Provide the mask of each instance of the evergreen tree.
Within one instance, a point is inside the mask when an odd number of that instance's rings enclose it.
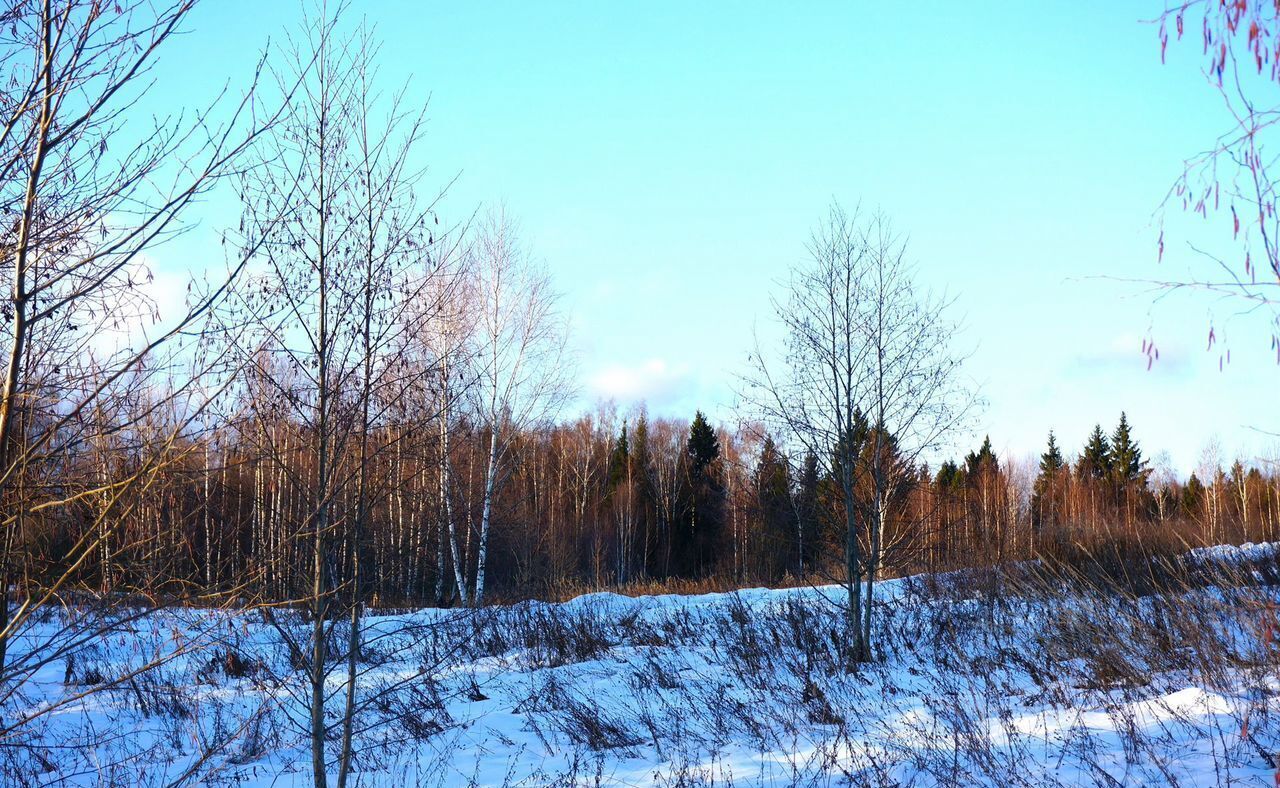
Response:
[[[642,412],[638,417],[629,441],[636,512],[641,541],[642,571],[647,575],[652,567],[657,567],[658,539],[656,532],[655,495],[653,461],[649,439],[649,430],[646,416]]]
[[[1205,487],[1196,474],[1193,472],[1183,490],[1181,503],[1184,514],[1196,519],[1200,514],[1201,503],[1205,494]]]
[[[723,525],[725,496],[718,463],[720,456],[719,442],[714,429],[698,410],[691,425],[686,447],[687,463],[687,521],[673,540],[673,561],[680,572],[686,576],[701,576],[713,567]]]
[[[1246,469],[1241,461],[1237,458],[1232,464],[1227,481],[1228,488],[1231,492],[1232,502],[1241,523],[1247,523],[1250,507],[1249,503],[1251,489],[1257,489],[1260,485],[1261,477],[1256,468]]]
[[[762,446],[754,477],[756,505],[764,538],[764,568],[769,578],[775,580],[781,577],[788,567],[788,558],[795,553],[794,543],[796,539],[795,522],[796,513],[791,501],[791,482],[789,465],[770,437],[766,436]]]
[[[1040,462],[1040,472],[1042,476],[1046,475],[1051,476],[1055,474],[1065,467],[1065,460],[1056,442],[1056,438],[1053,431],[1049,431],[1048,440],[1046,451],[1041,455]]]
[[[614,445],[610,455],[608,473],[608,489],[611,493],[622,484],[626,483],[629,469],[630,451],[627,432],[627,426],[624,421],[619,436]]]
[[[800,548],[796,557],[798,564],[798,574],[802,574],[806,568],[810,566],[819,553],[820,526],[819,522],[820,508],[820,476],[817,456],[812,452],[808,452],[805,457],[798,482],[796,509],[798,536]]]
[[[1235,459],[1229,471],[1228,481],[1231,487],[1238,490],[1245,482],[1247,475],[1242,462],[1238,459]]]
[[[647,417],[642,412],[637,419],[635,428],[629,442],[629,448],[634,469],[647,483],[652,465],[652,459],[649,444]]]
[[[1034,527],[1054,526],[1058,524],[1061,513],[1057,493],[1056,482],[1066,465],[1065,460],[1057,444],[1055,434],[1050,430],[1046,450],[1040,457],[1039,473],[1034,484],[1031,502],[1031,510]]]
[[[1004,541],[999,529],[999,522],[996,516],[998,509],[997,500],[999,464],[990,442],[989,436],[985,436],[982,444],[977,452],[971,452],[964,458],[969,488],[968,503],[973,521],[977,524],[982,537],[991,546],[1000,551],[1004,550]]]
[[[1077,470],[1080,478],[1103,479],[1109,475],[1111,468],[1111,446],[1100,425],[1095,426],[1079,459]]]
[[[1145,480],[1145,461],[1138,443],[1133,439],[1126,414],[1122,411],[1120,420],[1112,437],[1108,458],[1109,470],[1121,484]]]
[[[992,472],[998,471],[999,467],[998,460],[992,448],[989,436],[985,436],[983,444],[977,452],[970,452],[965,459],[965,463],[968,474],[971,479],[977,477],[980,473],[988,470]]]
[[[690,461],[690,475],[696,477],[702,475],[706,470],[720,455],[719,443],[715,431],[699,409],[691,425],[687,446],[687,451]]]
[[[846,456],[853,459],[851,471],[853,476],[858,476],[858,463],[870,442],[870,428],[867,420],[860,410],[855,409],[853,416],[853,423],[847,428],[847,432],[836,445],[832,447],[831,456],[831,466],[833,476],[837,479],[841,478],[844,468],[844,464],[841,458]]]
[[[965,485],[965,472],[953,461],[945,461],[940,466],[934,481],[939,491],[951,492],[961,488]]]

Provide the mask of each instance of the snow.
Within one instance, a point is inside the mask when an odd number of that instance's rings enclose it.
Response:
[[[896,580],[878,585],[878,662],[849,672],[841,660],[843,587],[748,589],[734,593],[632,597],[596,592],[559,604],[529,602],[477,611],[426,610],[369,615],[364,622],[355,776],[359,785],[1141,785],[1274,785],[1269,755],[1279,748],[1280,664],[1255,615],[1278,591],[1266,585],[1239,590],[1208,585],[1173,597],[1140,599],[1069,593],[988,599],[956,578],[949,584]],[[256,611],[160,610],[80,645],[65,639],[83,623],[72,608],[47,612],[22,633],[11,651],[19,663],[63,641],[67,656],[33,668],[2,708],[5,723],[36,714],[0,747],[0,783],[159,786],[175,781],[244,786],[310,785],[304,676],[290,661],[282,634]],[[1276,545],[1246,545],[1192,551],[1190,562],[1258,562],[1275,558]],[[328,679],[330,719],[335,729],[346,678],[340,665]],[[279,626],[305,640],[305,622],[277,610]],[[104,690],[93,683],[119,678],[152,662],[157,666]],[[238,655],[240,667],[227,671],[226,653]],[[1157,648],[1162,631],[1177,635]]]
[[[1191,560],[1202,563],[1210,561],[1261,561],[1275,556],[1280,549],[1280,544],[1272,543],[1245,543],[1241,545],[1220,545],[1190,550],[1187,555]]]

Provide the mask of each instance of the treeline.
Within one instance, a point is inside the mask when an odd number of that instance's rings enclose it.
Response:
[[[365,511],[360,509],[355,485],[339,484],[330,509],[333,527],[341,532],[360,519],[359,539],[336,540],[331,576],[358,576],[373,604],[452,605],[472,600],[483,559],[491,589],[503,598],[562,595],[583,590],[695,580],[708,587],[840,579],[844,516],[838,484],[813,455],[790,457],[757,425],[714,428],[700,412],[691,421],[619,415],[611,405],[567,422],[534,425],[504,439],[503,481],[491,490],[489,532],[482,532],[491,430],[464,415],[444,424],[440,413],[372,430]],[[1238,462],[1203,479],[1157,481],[1123,414],[1110,436],[1098,426],[1073,460],[1064,455],[1053,433],[1037,467],[998,458],[988,440],[960,460],[911,469],[898,476],[886,519],[881,571],[903,573],[1024,559],[1054,551],[1135,538],[1190,546],[1275,537],[1280,526],[1280,476]],[[38,586],[64,576],[75,545],[100,537],[97,551],[73,570],[75,582],[104,591],[230,593],[275,601],[305,598],[313,580],[307,528],[315,508],[304,487],[317,473],[305,428],[284,420],[269,424],[244,422],[183,439],[182,462],[168,464],[119,506],[118,519],[96,517],[94,501],[27,518],[18,555],[27,556],[26,577]],[[100,443],[60,469],[55,484],[67,492],[92,486],[99,475],[130,475],[129,431],[120,431],[117,445]],[[340,461],[338,474],[354,478],[358,456]]]

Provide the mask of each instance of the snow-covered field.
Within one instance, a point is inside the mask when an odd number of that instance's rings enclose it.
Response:
[[[842,588],[834,587],[634,598],[595,593],[561,604],[528,603],[473,612],[427,610],[369,616],[361,656],[354,775],[360,785],[1172,785],[1275,785],[1270,755],[1280,748],[1280,658],[1265,625],[1266,605],[1280,590],[1254,571],[1275,561],[1269,545],[1199,551],[1191,563],[1227,562],[1254,585],[1240,590],[1221,584],[1155,597],[999,586],[990,575],[917,578],[883,583],[878,630],[880,661],[851,672],[840,661]],[[0,742],[0,783],[147,786],[183,782],[247,786],[310,785],[303,673],[292,664],[281,631],[256,612],[165,610],[123,625],[109,637],[65,647],[4,702],[3,723],[16,731]],[[13,646],[17,660],[65,632],[71,611],[49,611]],[[334,754],[345,672],[339,667],[331,678]],[[277,611],[277,623],[305,640],[304,623]]]

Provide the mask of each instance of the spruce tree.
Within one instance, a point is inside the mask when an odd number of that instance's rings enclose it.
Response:
[[[1052,430],[1048,433],[1048,439],[1046,451],[1041,455],[1040,462],[1040,471],[1042,475],[1050,475],[1055,474],[1065,466],[1065,461],[1056,442],[1056,438]]]
[[[720,447],[715,431],[701,411],[697,411],[691,426],[686,446],[687,462],[688,517],[685,526],[673,545],[674,561],[681,572],[687,576],[700,576],[712,568],[723,525],[725,494],[716,463],[720,456]]]
[[[798,564],[798,574],[803,574],[805,568],[811,564],[818,554],[818,543],[820,535],[819,516],[819,497],[820,475],[817,456],[811,450],[805,456],[798,484],[796,505],[798,522],[797,526],[800,546],[796,559]]]
[[[1232,487],[1238,489],[1246,483],[1246,478],[1247,474],[1241,461],[1237,458],[1233,463],[1229,471],[1228,481]]]
[[[943,462],[940,466],[934,480],[936,486],[941,490],[952,490],[963,487],[963,472],[955,462],[949,460]]]
[[[714,430],[699,409],[691,425],[687,446],[687,450],[690,461],[690,474],[695,477],[703,474],[710,464],[719,458],[720,451],[718,439]]]
[[[655,524],[655,500],[653,462],[649,444],[649,431],[645,413],[640,413],[629,439],[629,444],[635,512],[641,542],[642,572],[648,574],[651,567],[657,566],[657,535],[654,530]]]
[[[1103,479],[1109,475],[1111,468],[1111,448],[1108,440],[1100,425],[1095,425],[1078,462],[1078,473],[1082,478]]]
[[[832,449],[831,456],[831,465],[832,473],[837,479],[841,477],[844,471],[844,462],[843,458],[847,457],[852,461],[850,471],[855,478],[858,474],[857,464],[871,442],[869,422],[859,409],[855,409],[852,424],[848,426],[845,434]]]
[[[1057,444],[1055,434],[1050,430],[1046,450],[1040,457],[1039,473],[1034,483],[1031,507],[1033,522],[1036,528],[1057,525],[1060,514],[1054,493],[1056,480],[1066,465],[1065,460]]]
[[[629,446],[633,467],[638,474],[647,479],[652,462],[649,446],[647,418],[642,412],[637,419],[635,428],[629,441]]]
[[[1141,450],[1131,433],[1131,428],[1127,420],[1126,414],[1122,411],[1120,420],[1112,437],[1109,455],[1109,468],[1119,483],[1124,484],[1140,480],[1144,477],[1144,461]]]
[[[1195,519],[1200,516],[1201,503],[1205,495],[1205,487],[1194,471],[1190,476],[1187,483],[1183,489],[1181,503],[1184,514]]]
[[[777,448],[771,437],[765,436],[754,477],[756,501],[764,537],[764,549],[763,562],[765,570],[771,580],[779,579],[788,567],[788,557],[794,553],[796,512],[792,505],[790,469],[786,459]]]
[[[998,551],[1004,550],[1004,542],[999,531],[999,523],[996,518],[999,463],[991,445],[989,436],[984,436],[984,441],[977,452],[970,452],[965,459],[965,464],[969,489],[968,503],[982,539]]]
[[[952,460],[947,460],[941,463],[934,479],[934,483],[939,493],[950,495],[962,491],[967,485],[967,474],[965,468]]]
[[[994,453],[989,436],[984,436],[984,441],[980,448],[977,452],[970,452],[965,459],[966,468],[970,478],[977,477],[982,470],[989,469],[995,472],[999,467],[998,459]]]
[[[608,472],[608,490],[611,492],[627,481],[630,452],[626,423],[624,422],[619,436],[613,447],[610,456]]]

